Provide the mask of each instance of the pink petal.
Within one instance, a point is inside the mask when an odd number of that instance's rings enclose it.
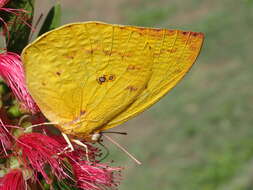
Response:
[[[105,164],[93,163],[92,163],[85,161],[80,161],[78,162],[73,162],[71,163],[77,180],[77,186],[85,190],[102,190],[110,188],[111,189],[117,189],[117,188],[119,184],[119,173],[122,169],[123,168],[115,167],[110,167]]]
[[[26,183],[22,173],[23,172],[17,169],[14,169],[5,175],[4,177],[0,179],[0,190],[26,190]]]
[[[0,153],[4,152],[6,156],[8,155],[7,152],[7,150],[11,148],[12,144],[11,134],[10,134],[9,130],[6,125],[5,125],[1,119],[0,120]]]
[[[121,167],[110,167],[106,164],[102,164],[95,160],[101,156],[100,149],[96,148],[92,144],[82,141],[82,142],[88,146],[88,157],[92,162],[85,161],[87,156],[85,151],[79,145],[73,144],[75,150],[73,152],[69,152],[65,154],[69,161],[72,166],[72,169],[77,182],[77,186],[82,189],[87,190],[97,190],[112,189],[116,189],[119,184],[120,178],[120,173],[122,169]],[[63,138],[57,137],[53,137],[65,147],[67,145]]]
[[[17,142],[18,146],[22,151],[22,159],[26,167],[30,167],[32,169],[36,172],[40,172],[43,176],[46,179],[47,183],[51,183],[51,180],[45,171],[45,166],[49,165],[50,166],[53,173],[55,175],[60,179],[67,177],[67,175],[64,170],[65,167],[64,164],[62,157],[59,156],[59,153],[63,151],[62,146],[59,142],[52,138],[48,136],[38,133],[28,133],[19,137],[18,141]]]
[[[0,56],[0,76],[5,80],[8,85],[12,90],[14,94],[21,103],[21,106],[28,111],[32,113],[40,112],[38,107],[30,95],[26,87],[24,73],[20,56],[14,53],[6,52],[8,53],[1,53]]]
[[[8,0],[0,0],[0,9],[2,7],[10,1]]]

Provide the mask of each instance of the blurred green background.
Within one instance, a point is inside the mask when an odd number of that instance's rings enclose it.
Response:
[[[70,0],[62,0],[63,6],[63,24],[76,21],[100,20],[111,23],[128,24],[153,27],[159,27],[190,30],[205,33],[205,43],[197,63],[192,69],[188,76],[162,100],[147,111],[123,126],[114,130],[128,131],[128,136],[113,135],[115,138],[140,160],[144,163],[138,167],[123,153],[112,144],[108,144],[111,151],[110,159],[115,160],[115,165],[124,166],[123,179],[120,190],[151,190],[155,189],[164,190],[253,190],[253,89],[252,85],[253,77],[253,60],[252,56],[253,34],[253,0],[247,0]],[[40,11],[45,13],[54,1],[43,0],[37,4]]]

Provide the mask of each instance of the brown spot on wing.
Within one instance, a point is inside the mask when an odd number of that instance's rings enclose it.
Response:
[[[89,54],[93,54],[94,52],[94,50],[92,49],[90,50],[85,50],[85,53]]]
[[[171,36],[175,35],[176,32],[177,34],[177,30],[166,30],[165,34],[169,36]]]
[[[80,116],[84,115],[86,112],[85,110],[81,110],[80,112]]]
[[[70,52],[69,52],[63,55],[65,58],[70,59],[74,59],[76,54],[79,52],[75,51],[72,51]]]
[[[122,58],[125,57],[129,57],[133,56],[133,53],[131,52],[125,52],[123,53],[119,52],[119,54]]]
[[[172,73],[177,74],[181,73],[182,70],[181,69],[177,69]]]
[[[141,67],[139,66],[133,65],[129,65],[127,68],[128,71],[133,70],[141,70]]]
[[[192,36],[193,35],[195,37],[199,35],[199,33],[197,32],[193,32]]]
[[[100,85],[101,84],[105,82],[106,82],[106,76],[104,75],[99,77],[98,76],[97,81]]]
[[[196,51],[198,48],[195,44],[193,45],[191,45],[189,49],[192,51]]]
[[[152,29],[156,32],[160,32],[164,30],[165,29],[157,28],[156,29]]]
[[[114,53],[112,51],[104,50],[103,49],[104,54],[110,56],[112,55],[110,54]]]
[[[113,74],[109,76],[108,79],[110,81],[114,81],[116,77],[115,78],[115,74],[114,76]]]
[[[133,91],[139,90],[137,89],[139,88],[132,86],[128,86],[126,89],[132,92]]]

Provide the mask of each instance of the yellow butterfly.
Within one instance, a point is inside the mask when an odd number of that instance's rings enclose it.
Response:
[[[98,22],[85,22],[83,23],[75,23],[66,25],[46,33],[25,48],[22,53],[22,59],[24,64],[27,87],[29,91],[43,113],[52,123],[57,123],[59,128],[63,133],[80,138],[86,138],[101,131],[114,127],[139,114],[159,100],[172,88],[179,82],[194,63],[200,51],[203,41],[204,35],[200,33],[175,30],[150,28],[116,25]]]

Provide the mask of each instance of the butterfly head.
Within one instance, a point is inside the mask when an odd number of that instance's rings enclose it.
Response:
[[[101,133],[95,133],[91,135],[91,140],[96,142],[100,140],[101,138]]]

